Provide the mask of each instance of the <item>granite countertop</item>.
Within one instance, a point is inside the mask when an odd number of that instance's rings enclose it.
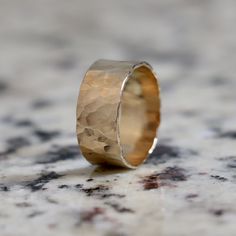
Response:
[[[163,1],[148,0],[144,1],[74,1],[52,0],[34,1],[0,0],[0,165],[0,236],[48,236],[101,235],[112,236],[131,235],[188,236],[223,235],[236,236],[236,105],[235,53],[236,31],[234,25],[236,18],[235,10],[236,4],[234,0],[196,1],[173,0]],[[126,60],[147,60],[159,74],[162,91],[162,121],[157,148],[144,165],[136,170],[116,169],[107,169],[97,166],[92,166],[83,159],[78,148],[75,131],[75,107],[80,84],[84,73],[90,64],[98,58]]]

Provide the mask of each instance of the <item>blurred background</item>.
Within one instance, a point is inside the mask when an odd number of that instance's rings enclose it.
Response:
[[[234,0],[169,0],[157,1],[153,0],[119,1],[112,0],[92,1],[43,0],[39,1],[23,0],[0,0],[0,101],[1,105],[0,116],[3,121],[9,119],[24,119],[28,117],[40,126],[51,129],[59,127],[66,132],[74,133],[75,121],[75,107],[80,83],[87,68],[96,60],[100,58],[119,60],[146,60],[153,66],[159,76],[162,90],[162,98],[164,122],[163,127],[167,123],[170,113],[189,112],[198,112],[198,115],[206,116],[211,112],[210,122],[222,120],[226,124],[234,125],[232,118],[233,100],[235,100],[236,44],[236,29],[234,25],[236,21],[236,4]],[[3,125],[0,129],[2,134],[0,138],[3,142],[9,133],[9,127]],[[224,101],[224,106],[219,105],[219,101]],[[230,118],[230,122],[226,122],[225,117]]]
[[[236,29],[234,25],[236,21],[236,4],[234,0],[166,0],[158,1],[154,0],[118,1],[112,0],[88,1],[46,0],[37,1],[27,0],[0,0],[0,89],[1,115],[12,114],[19,115],[24,109],[28,109],[29,105],[45,105],[51,101],[61,105],[66,104],[68,109],[74,109],[80,83],[84,73],[93,61],[99,58],[121,60],[146,60],[152,65],[160,77],[163,93],[177,83],[181,84],[188,83],[203,83],[207,78],[219,84],[225,80],[235,80],[236,63]],[[188,99],[195,99],[202,92],[198,91]],[[171,92],[168,96],[172,96]]]

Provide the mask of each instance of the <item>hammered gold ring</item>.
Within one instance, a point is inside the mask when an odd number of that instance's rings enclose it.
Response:
[[[153,150],[156,144],[157,138],[157,131],[160,124],[160,91],[157,78],[151,66],[147,62],[125,61],[97,60],[88,70],[82,82],[78,99],[77,108],[77,136],[81,151],[84,157],[92,164],[108,164],[130,168],[135,168],[145,161],[147,157]]]

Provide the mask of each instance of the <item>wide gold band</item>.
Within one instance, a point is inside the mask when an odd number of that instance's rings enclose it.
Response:
[[[81,85],[77,108],[77,136],[80,147],[82,153],[89,162],[93,164],[111,164],[131,168],[135,168],[143,162],[153,149],[156,139],[156,133],[160,123],[160,104],[159,87],[157,79],[150,65],[145,62],[98,60],[90,67],[85,76]]]

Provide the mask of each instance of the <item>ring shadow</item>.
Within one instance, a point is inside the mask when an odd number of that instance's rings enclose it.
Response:
[[[48,173],[55,172],[62,177],[65,176],[71,176],[87,178],[97,178],[111,175],[110,176],[122,173],[125,173],[131,170],[129,169],[113,166],[100,166],[98,165],[96,166],[88,164],[88,165],[78,168],[60,170],[54,171],[52,168],[49,172],[46,167],[45,170],[42,174],[46,174]],[[12,185],[16,185],[35,180],[35,179],[39,178],[38,173],[37,174],[33,174],[25,175],[24,172],[21,176],[20,174],[7,175],[2,178],[0,183],[3,184]]]
[[[129,172],[127,171],[131,171],[130,169],[119,167],[108,165],[104,166],[96,165],[97,166],[89,165],[91,166],[82,167],[78,169],[62,171],[63,172],[57,172],[60,174],[70,176],[86,176],[89,178],[102,177],[112,175],[110,176],[114,175]]]

